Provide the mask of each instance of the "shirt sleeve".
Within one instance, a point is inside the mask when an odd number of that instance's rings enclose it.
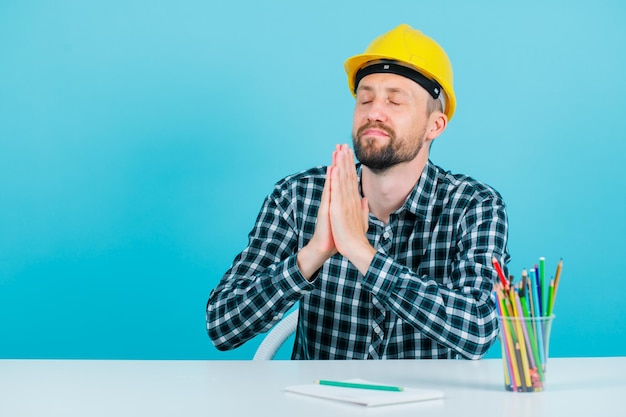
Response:
[[[508,259],[506,246],[508,225],[505,207],[501,199],[495,198],[476,203],[464,213],[457,225],[457,239],[453,243],[456,255],[451,259],[451,279],[445,286],[430,276],[419,276],[409,268],[380,252],[376,254],[365,276],[363,285],[400,317],[416,329],[435,341],[449,348],[468,359],[478,359],[485,354],[497,337],[497,321],[495,303],[492,297],[493,284],[498,278],[492,266],[492,257],[497,257],[505,266]]]
[[[249,241],[247,246],[235,259],[230,268],[210,295],[206,310],[206,325],[209,336],[218,350],[229,350],[237,347],[258,334],[268,331],[301,296],[312,289],[313,285],[302,276],[296,262],[298,239],[292,210],[289,206],[294,199],[281,197],[281,192],[278,188],[266,198],[253,228],[249,234]]]

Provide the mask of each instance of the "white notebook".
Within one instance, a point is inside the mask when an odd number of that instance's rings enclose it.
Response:
[[[367,389],[329,386],[314,383],[310,384],[289,386],[285,387],[285,391],[298,394],[315,397],[358,404],[364,406],[378,406],[439,399],[444,398],[444,393],[440,391],[406,387],[401,391],[396,392],[392,391],[383,391]],[[377,384],[379,383],[358,379],[351,379],[342,382],[347,382],[365,384]]]

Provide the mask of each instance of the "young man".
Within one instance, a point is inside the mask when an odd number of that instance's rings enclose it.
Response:
[[[360,164],[355,165],[353,151],[345,144],[336,146],[330,167],[309,169],[281,180],[265,201],[249,237],[249,242],[212,292],[207,305],[207,332],[219,350],[233,349],[258,334],[269,330],[295,303],[299,301],[299,319],[292,359],[481,358],[497,336],[495,305],[490,291],[498,276],[492,267],[493,256],[507,268],[507,216],[501,196],[492,188],[466,176],[449,174],[429,161],[430,144],[444,131],[457,105],[452,85],[452,69],[446,53],[435,41],[407,25],[401,25],[373,41],[365,53],[348,59],[345,64],[350,89],[356,99],[352,131],[354,151]]]

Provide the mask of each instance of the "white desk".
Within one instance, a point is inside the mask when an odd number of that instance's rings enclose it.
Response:
[[[623,401],[626,396],[626,357],[592,358],[549,359],[547,390],[541,393],[513,393],[504,391],[501,360],[465,361],[461,360],[439,361],[164,361],[0,360],[0,417],[35,416],[39,417],[130,416],[248,416],[296,417],[369,416],[453,416],[457,417],[522,416],[623,416]],[[282,392],[286,385],[311,383],[315,379],[347,379],[356,377],[396,385],[439,389],[445,393],[446,399],[419,403],[369,408],[301,396]]]

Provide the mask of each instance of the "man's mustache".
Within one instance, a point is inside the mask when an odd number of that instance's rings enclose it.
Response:
[[[365,130],[372,128],[378,129],[383,131],[393,139],[394,137],[395,139],[395,132],[389,127],[380,122],[369,122],[357,129],[357,137],[360,138]]]

